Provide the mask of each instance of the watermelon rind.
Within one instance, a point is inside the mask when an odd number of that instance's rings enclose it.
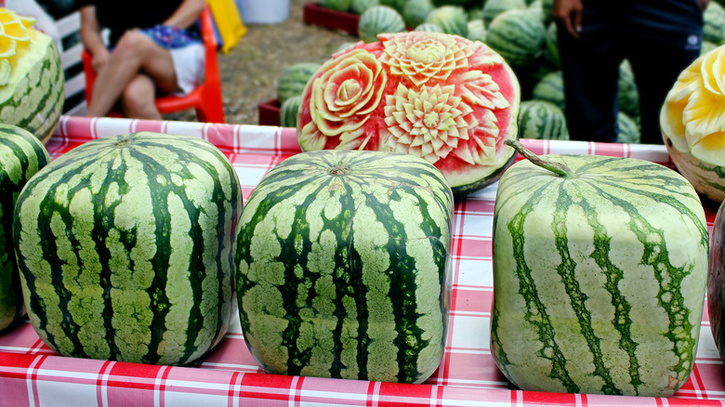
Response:
[[[439,366],[445,345],[450,296],[448,265],[450,255],[453,197],[443,175],[425,160],[410,155],[372,151],[324,150],[294,155],[276,166],[262,179],[249,198],[240,219],[237,253],[237,293],[242,331],[251,354],[268,373],[410,383],[421,383]]]

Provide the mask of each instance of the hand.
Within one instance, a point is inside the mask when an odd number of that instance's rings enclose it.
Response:
[[[578,38],[581,31],[581,24],[583,7],[582,0],[554,0],[552,10],[552,14],[554,19],[558,24],[560,28],[566,29],[573,37]],[[699,0],[703,2],[708,0]]]
[[[702,10],[705,11],[707,7],[710,2],[710,0],[698,0],[698,1],[700,5]]]
[[[110,58],[110,54],[106,48],[102,48],[93,53],[92,64],[93,68],[95,72],[99,72],[103,66],[105,66]]]

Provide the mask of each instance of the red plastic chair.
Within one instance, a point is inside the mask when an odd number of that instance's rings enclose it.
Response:
[[[217,43],[214,31],[211,13],[207,6],[200,16],[202,40],[205,48],[205,81],[186,96],[161,96],[156,99],[155,103],[160,113],[165,114],[195,108],[197,117],[200,122],[208,122],[225,123],[223,104],[217,57]],[[86,100],[90,105],[94,83],[97,75],[92,66],[92,55],[85,49],[82,55],[82,59],[85,76],[85,92]],[[120,112],[111,112],[108,116],[121,116]]]

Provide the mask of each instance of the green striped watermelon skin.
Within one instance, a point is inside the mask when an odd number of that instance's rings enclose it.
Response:
[[[31,323],[42,340],[52,349],[65,356],[157,364],[183,364],[193,361],[215,346],[227,330],[234,307],[233,275],[236,228],[241,211],[242,199],[239,181],[230,163],[218,149],[204,140],[188,136],[140,132],[90,141],[68,152],[45,167],[28,182],[18,198],[15,212],[14,235],[26,308]]]
[[[549,102],[538,100],[529,100],[521,103],[518,120],[519,134],[520,139],[521,138],[555,140],[569,140],[569,134],[564,113],[560,108]]]
[[[561,178],[524,160],[511,167],[500,180],[494,213],[493,249],[494,295],[491,328],[492,353],[500,369],[511,382],[525,390],[658,396],[671,395],[684,384],[693,367],[699,336],[707,277],[708,231],[702,206],[692,186],[674,170],[645,161],[601,156],[542,156],[547,160],[564,163],[572,172]]]
[[[301,62],[292,65],[285,69],[278,80],[277,87],[277,97],[280,104],[282,104],[290,98],[302,94],[310,78],[314,76],[321,66],[321,64],[314,62]]]
[[[499,15],[510,10],[524,10],[528,7],[526,1],[522,0],[487,0],[482,7],[482,19],[486,27],[489,27],[492,21]]]
[[[18,195],[28,180],[50,161],[48,153],[42,143],[32,134],[18,127],[12,125],[0,124],[0,245],[2,249],[0,257],[0,331],[9,327],[24,315],[23,299],[17,267],[15,259],[12,232],[14,208]]]
[[[358,35],[362,41],[368,43],[377,41],[378,34],[387,33],[395,33],[405,31],[405,24],[402,15],[395,9],[388,6],[380,5],[368,8],[360,17],[358,24]]]
[[[557,106],[563,111],[565,111],[566,107],[564,92],[563,71],[557,70],[544,75],[540,81],[534,86],[532,93],[532,99],[549,102]]]
[[[31,52],[37,55],[25,54],[25,65],[15,67],[11,74],[10,83],[0,90],[0,123],[16,125],[32,133],[41,140],[46,140],[50,138],[57,124],[63,109],[65,98],[65,81],[59,53],[51,37],[31,30],[34,45]]]
[[[434,8],[426,17],[425,22],[434,24],[442,28],[444,33],[456,35],[463,37],[467,37],[468,33],[468,20],[466,12],[462,7],[458,6],[447,5]]]
[[[405,154],[349,150],[323,150],[295,155],[272,169],[261,181],[247,201],[240,223],[237,253],[237,292],[242,330],[251,353],[266,371],[281,374],[399,382],[421,382],[431,375],[440,363],[446,336],[449,305],[447,264],[449,256],[453,200],[451,191],[441,173],[422,159]]]
[[[486,41],[488,45],[502,56],[512,67],[525,67],[531,64],[544,53],[546,37],[546,29],[537,13],[528,10],[518,10],[514,9],[499,14],[488,27]]]
[[[284,103],[281,104],[279,116],[280,120],[280,127],[289,127],[296,128],[299,114],[299,109],[301,101],[301,95],[297,95],[287,99]]]

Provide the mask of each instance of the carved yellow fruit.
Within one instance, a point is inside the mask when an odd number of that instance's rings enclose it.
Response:
[[[719,204],[725,198],[725,46],[721,46],[700,57],[681,73],[676,83],[670,91],[661,110],[660,121],[664,141],[671,157],[677,168],[693,185],[698,192]]]
[[[28,131],[44,141],[51,136],[62,112],[65,94],[65,82],[59,54],[55,44],[51,37],[32,28],[35,19],[21,16],[4,8],[0,8],[0,123],[16,125]]]

